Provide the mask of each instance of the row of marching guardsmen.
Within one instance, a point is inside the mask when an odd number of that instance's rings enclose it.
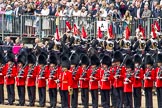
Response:
[[[29,106],[34,106],[35,104],[36,84],[38,88],[39,100],[39,106],[44,108],[46,101],[46,84],[48,84],[49,93],[50,101],[50,107],[55,108],[57,101],[57,89],[59,89],[61,101],[62,108],[70,108],[68,107],[77,108],[78,106],[78,88],[82,89],[81,90],[81,98],[82,104],[85,108],[89,108],[89,91],[92,99],[92,104],[93,108],[98,108],[98,88],[100,88],[101,100],[101,104],[103,108],[110,108],[110,91],[111,93],[112,108],[141,108],[141,90],[144,86],[145,94],[145,108],[153,108],[153,103],[152,92],[154,81],[156,84],[157,96],[158,104],[158,108],[162,108],[162,67],[162,53],[158,53],[156,58],[157,68],[152,67],[155,59],[150,55],[148,53],[143,60],[139,55],[135,55],[131,58],[129,55],[123,56],[119,50],[113,53],[113,58],[111,58],[107,55],[102,55],[102,57],[98,57],[98,55],[93,54],[90,58],[85,54],[81,54],[81,56],[73,52],[70,57],[63,55],[60,60],[60,65],[59,65],[57,56],[51,53],[49,57],[43,52],[37,57],[32,53],[25,56],[24,54],[20,54],[17,59],[17,62],[15,63],[14,55],[9,53],[7,55],[5,64],[3,64],[4,57],[1,54],[0,59],[1,64],[0,73],[0,103],[3,104],[4,102],[4,85],[5,83],[7,88],[8,104],[13,105],[15,98],[15,92],[14,87],[16,83],[18,92],[19,102],[19,106],[25,106],[25,87],[27,87],[27,91],[29,99]],[[142,67],[143,62],[147,66],[143,69]],[[38,61],[38,63],[35,62]]]

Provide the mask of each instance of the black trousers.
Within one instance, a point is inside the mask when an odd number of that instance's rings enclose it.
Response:
[[[87,88],[81,88],[81,97],[82,103],[84,107],[84,108],[88,108],[89,104],[89,89]]]
[[[116,90],[116,94],[118,98],[117,97],[116,106],[118,108],[123,108],[123,98],[124,100],[123,95],[123,87],[118,87],[120,88],[115,88]]]
[[[133,92],[128,92],[124,94],[125,100],[124,108],[133,108],[132,93]]]
[[[117,96],[116,89],[115,90],[114,86],[112,86],[110,91],[111,95],[111,102],[113,107],[116,107]]]
[[[8,99],[8,103],[11,105],[13,105],[13,103],[15,100],[15,93],[14,84],[10,84],[12,85],[7,85],[7,89]]]
[[[0,84],[0,104],[4,104],[4,84]]]
[[[153,108],[153,104],[152,91],[152,87],[147,87],[149,88],[144,88],[145,92],[145,108]]]
[[[20,106],[24,106],[25,102],[25,86],[17,86],[18,94],[19,100],[19,104]]]
[[[61,102],[62,108],[69,108],[69,95],[68,90],[61,90],[61,94],[62,98],[61,96]]]
[[[72,100],[71,104],[72,108],[78,108],[78,88],[74,88],[73,91],[72,98],[71,102]]]
[[[101,104],[103,108],[110,108],[110,90],[100,90],[101,96]]]
[[[28,86],[27,89],[29,101],[29,106],[34,106],[35,104],[36,91],[36,87],[34,86]]]
[[[158,108],[162,108],[162,87],[158,87],[156,88],[157,92],[157,98],[158,104]]]
[[[134,108],[141,108],[141,87],[137,87],[139,88],[133,88],[133,92],[134,102]]]
[[[94,89],[96,90],[90,90],[92,101],[92,107],[94,108],[98,108],[98,89]]]
[[[57,100],[57,88],[49,88],[49,95],[50,101],[50,105],[52,108],[56,108]]]
[[[40,87],[38,88],[39,100],[39,105],[40,107],[44,107],[45,106],[46,98],[46,87]]]

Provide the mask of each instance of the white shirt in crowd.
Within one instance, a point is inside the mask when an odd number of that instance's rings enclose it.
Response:
[[[46,16],[49,15],[50,11],[49,9],[42,9],[41,14],[42,15]]]

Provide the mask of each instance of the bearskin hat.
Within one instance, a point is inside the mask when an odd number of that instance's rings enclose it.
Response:
[[[140,55],[136,54],[135,56],[134,54],[134,63],[138,63],[141,64],[142,62],[142,57],[141,59]]]
[[[123,60],[123,56],[121,52],[119,51],[115,51],[115,53],[114,53],[112,62],[122,62]]]
[[[162,63],[162,53],[158,53],[156,58],[157,60],[156,59],[157,63]]]
[[[132,59],[132,58],[129,57],[126,61],[126,68],[132,68],[130,69],[134,70],[134,63]]]
[[[106,55],[102,58],[101,62],[102,64],[106,64],[108,67],[111,66],[111,58],[109,56]]]
[[[51,64],[53,64],[57,65],[58,63],[57,62],[57,58],[55,54],[53,53],[51,53],[49,59],[49,63]]]
[[[79,58],[78,54],[74,53],[73,53],[70,58],[71,64],[78,65],[79,63]]]
[[[71,65],[69,60],[66,56],[62,56],[61,60],[61,64],[62,68],[65,68],[70,69],[70,65]]]
[[[19,55],[18,56],[17,63],[23,63],[21,64],[25,65],[27,60],[26,61],[26,56],[21,54]]]
[[[0,63],[3,64],[4,64],[4,57],[0,52]]]
[[[27,58],[28,64],[35,64],[36,62],[36,55],[33,53],[29,54],[28,54]]]
[[[89,64],[90,66],[90,61],[88,56],[85,54],[81,54],[80,57],[80,64],[83,65],[84,65],[84,64],[88,66]]]
[[[91,59],[91,65],[94,65],[99,66],[100,65],[100,61],[97,55],[95,54],[93,54],[90,59]]]
[[[38,58],[38,64],[45,64],[43,65],[47,64],[47,57],[45,53],[44,52],[40,54]]]
[[[153,65],[154,62],[152,57],[150,56],[152,55],[146,55],[146,57],[145,61],[146,59],[145,64],[148,64]]]
[[[7,54],[7,58],[6,62],[11,61],[11,62],[15,62],[15,58],[14,54],[10,53]]]

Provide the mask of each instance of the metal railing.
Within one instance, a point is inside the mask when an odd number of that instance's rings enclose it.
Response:
[[[36,37],[45,38],[50,36],[54,36],[56,28],[57,27],[59,28],[60,36],[65,33],[66,29],[66,25],[65,22],[68,21],[70,22],[72,27],[73,27],[74,22],[79,28],[77,28],[81,31],[82,26],[84,26],[86,30],[89,37],[95,37],[97,34],[97,24],[99,20],[98,18],[90,17],[66,17],[46,16],[32,16],[24,15],[18,16],[1,14],[0,17],[0,34],[2,37],[3,40],[5,36],[20,36],[21,38],[28,37]],[[145,29],[146,36],[149,36],[151,32],[151,23],[152,25],[153,21],[158,20],[155,18],[147,18],[149,19],[145,19],[133,20],[128,24],[127,21],[122,20],[122,21],[113,20],[109,20],[107,21],[109,25],[112,24],[113,26],[113,32],[116,36],[117,37],[121,37],[125,27],[128,25],[130,28],[132,37],[133,35],[134,37],[136,29],[140,23]],[[158,19],[159,24],[160,26],[162,22],[162,19]],[[107,35],[107,31],[102,32],[106,35],[104,35],[105,37]]]

